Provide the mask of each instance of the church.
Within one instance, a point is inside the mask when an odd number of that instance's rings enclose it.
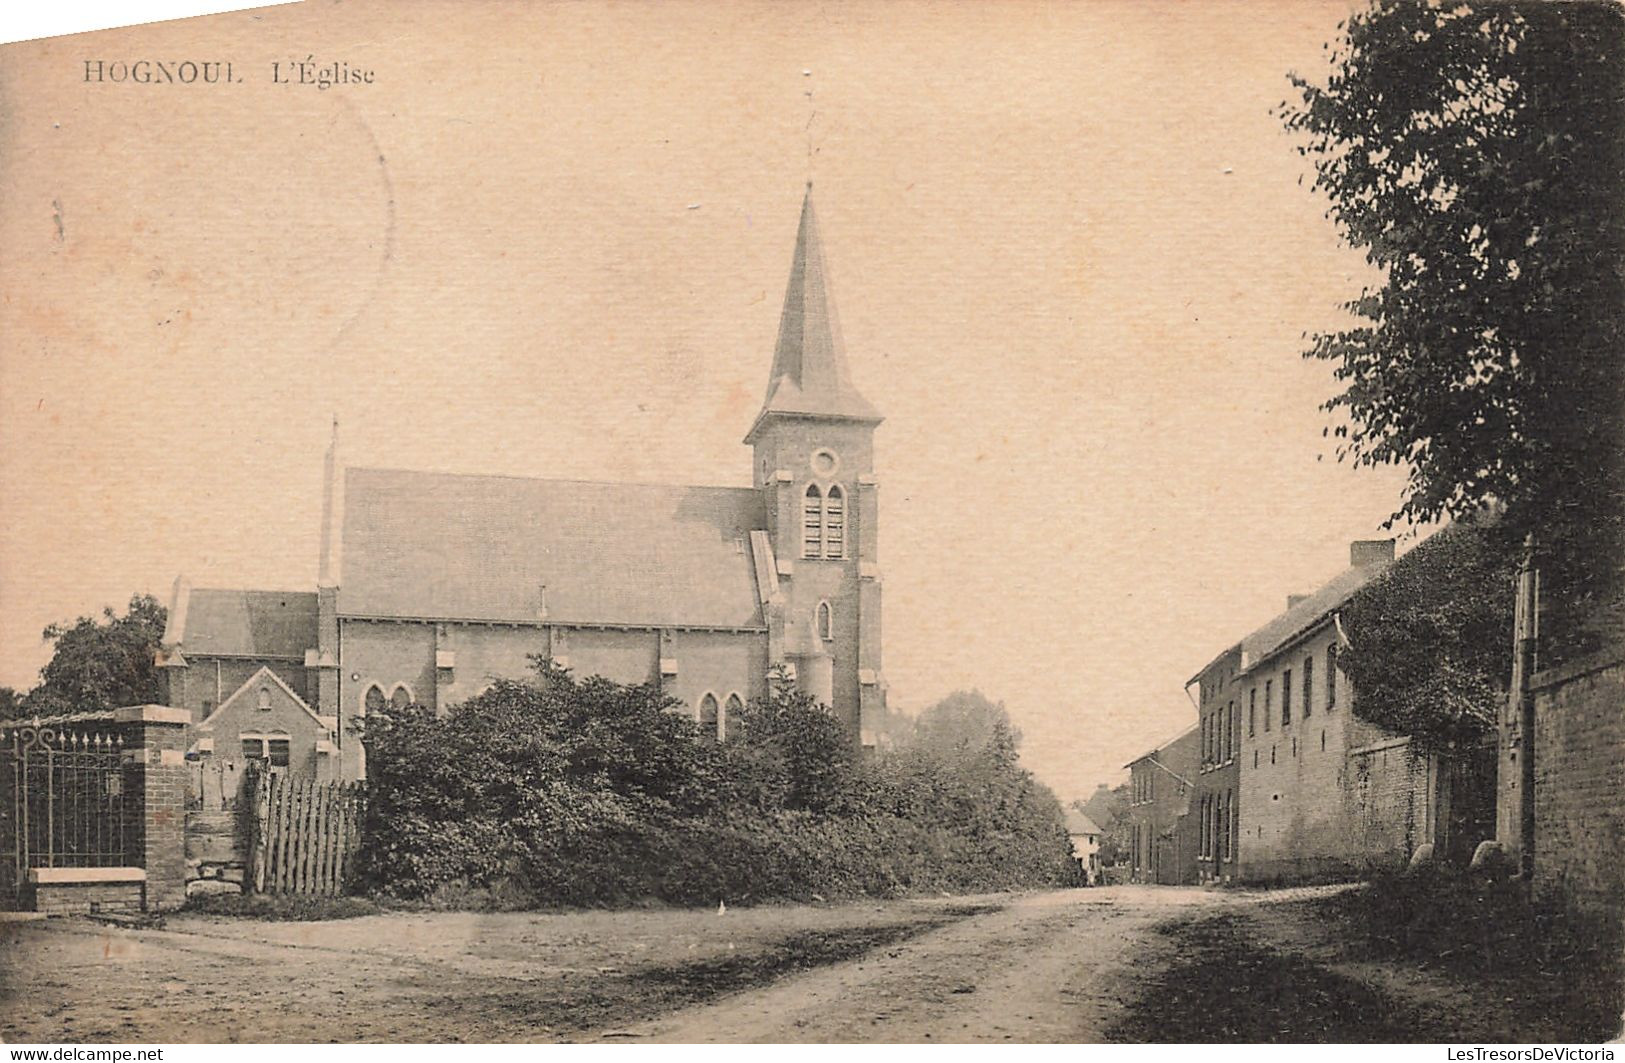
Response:
[[[368,711],[415,702],[444,714],[499,680],[528,678],[536,654],[580,676],[656,685],[719,742],[738,734],[743,705],[764,693],[779,668],[844,723],[855,745],[872,744],[887,690],[881,666],[881,581],[877,561],[878,487],[873,465],[873,436],[882,416],[853,386],[832,298],[809,184],[802,209],[765,400],[743,440],[752,450],[752,487],[635,484],[452,474],[343,466],[335,436],[326,456],[318,583],[314,593],[198,588],[178,578],[157,660],[165,704],[190,711],[194,724],[191,757],[231,776],[255,759],[323,779],[365,778],[365,756],[358,736]]]

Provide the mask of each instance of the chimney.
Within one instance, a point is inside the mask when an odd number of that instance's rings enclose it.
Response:
[[[1308,594],[1289,594],[1287,597],[1287,610],[1289,611],[1308,598]]]
[[[1382,564],[1393,561],[1395,550],[1395,540],[1391,538],[1383,540],[1357,540],[1350,543],[1350,564],[1354,567],[1364,567]]]

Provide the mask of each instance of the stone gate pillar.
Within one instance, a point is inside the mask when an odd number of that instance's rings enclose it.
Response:
[[[191,716],[188,710],[154,704],[115,709],[114,720],[122,728],[125,746],[122,780],[124,790],[125,842],[129,862],[146,870],[144,909],[150,912],[180,908],[185,902],[186,871],[184,841],[185,806],[189,773],[185,760]]]

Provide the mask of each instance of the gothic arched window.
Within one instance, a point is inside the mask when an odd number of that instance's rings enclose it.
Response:
[[[719,705],[715,696],[707,692],[699,703],[698,722],[702,740],[714,741],[718,738],[719,716]]]
[[[817,607],[816,624],[819,636],[826,641],[833,640],[834,636],[832,609],[828,601],[821,601]]]
[[[844,559],[845,546],[844,523],[844,495],[839,485],[832,485],[828,491],[824,507],[823,548],[823,557],[831,559]]]
[[[412,704],[415,699],[410,689],[404,684],[398,684],[390,695],[390,705],[395,708],[403,708]]]
[[[809,485],[804,498],[803,525],[803,557],[811,559],[823,557],[824,506],[821,493],[817,485]]]
[[[367,712],[378,712],[384,708],[387,700],[381,688],[377,684],[373,684],[365,691],[363,704]]]
[[[743,729],[743,717],[744,705],[738,693],[729,694],[725,707],[723,718],[723,735],[725,740],[732,740],[738,738]]]

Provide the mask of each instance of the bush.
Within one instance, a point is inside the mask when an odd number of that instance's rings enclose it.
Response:
[[[691,904],[916,892],[995,890],[1064,883],[1072,869],[1059,802],[1017,764],[1016,737],[1001,709],[972,694],[985,709],[980,731],[955,729],[952,742],[928,730],[896,751],[859,763],[838,720],[778,676],[768,697],[747,707],[740,738],[721,745],[705,740],[679,705],[648,686],[621,686],[598,677],[582,682],[539,661],[535,682],[501,682],[443,718],[417,706],[379,712],[368,718],[369,802],[357,871],[375,894],[443,906],[514,907],[526,904],[621,905],[650,901]]]

